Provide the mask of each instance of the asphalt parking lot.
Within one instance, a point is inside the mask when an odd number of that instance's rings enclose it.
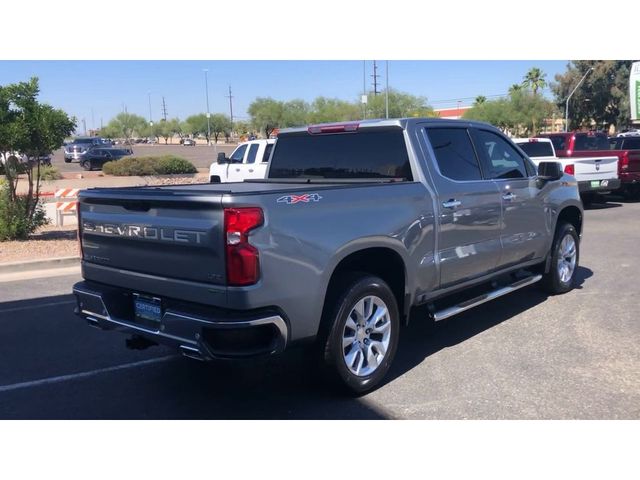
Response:
[[[417,318],[402,331],[398,354],[385,386],[361,398],[344,398],[318,382],[296,351],[280,357],[251,362],[206,364],[184,358],[161,346],[142,351],[126,350],[123,335],[93,329],[72,315],[73,301],[69,291],[79,275],[0,283],[0,419],[114,419],[119,418],[188,419],[378,419],[640,419],[640,316],[638,312],[640,256],[635,253],[640,237],[640,203],[613,201],[586,211],[577,289],[563,296],[548,297],[533,286],[484,305],[431,327]]]
[[[170,145],[157,144],[155,145],[139,144],[132,147],[135,156],[160,155],[178,155],[192,162],[198,168],[209,168],[212,162],[216,160],[217,156],[217,152],[225,152],[228,157],[236,147],[235,144],[211,146],[202,145],[194,146]],[[61,173],[75,172],[79,173],[83,171],[78,162],[65,163],[64,158],[63,149],[57,149],[52,156],[52,165],[56,167]]]

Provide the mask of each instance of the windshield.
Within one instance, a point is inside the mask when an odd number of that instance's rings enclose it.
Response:
[[[554,156],[552,145],[550,142],[527,142],[523,143],[516,143],[530,158],[543,157],[550,157]]]
[[[279,137],[271,162],[269,178],[344,178],[359,179],[382,178],[398,178],[406,180],[412,180],[410,165],[402,129],[376,129],[354,133],[312,135],[307,133],[286,135]]]
[[[92,138],[76,138],[78,139],[74,139],[73,143],[76,144],[89,144],[93,143],[94,139]]]

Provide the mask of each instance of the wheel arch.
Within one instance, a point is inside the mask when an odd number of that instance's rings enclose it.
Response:
[[[332,302],[340,292],[340,280],[350,273],[360,272],[377,276],[383,279],[389,286],[393,293],[398,305],[398,310],[402,317],[408,318],[411,301],[409,297],[408,280],[408,274],[405,261],[400,253],[388,246],[373,246],[350,252],[340,259],[333,269],[328,281],[322,309],[322,318],[325,319],[327,308],[331,307]]]

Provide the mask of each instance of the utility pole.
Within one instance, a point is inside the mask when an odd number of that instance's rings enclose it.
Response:
[[[167,112],[166,107],[165,98],[163,95],[162,100],[162,113],[165,123],[167,120]]]
[[[87,135],[87,131],[85,118],[83,118],[82,121],[83,125],[84,135],[85,136]]]
[[[366,81],[366,60],[363,60],[363,88],[362,95],[363,115],[363,119],[366,119],[366,106],[367,102]]]
[[[225,97],[229,98],[230,117],[231,127],[231,131],[233,131],[233,110],[232,101],[233,97],[231,87],[229,84],[228,90],[229,94]]]
[[[94,112],[94,110],[92,106],[91,108],[91,120],[92,118],[91,125],[91,129],[94,130],[95,130]]]
[[[379,92],[378,91],[378,80],[377,80],[379,76],[377,73],[377,64],[375,60],[373,62],[373,74],[371,75],[373,78],[373,84],[374,96],[377,96]]]
[[[385,69],[386,77],[385,98],[385,107],[386,119],[390,118],[389,117],[389,63],[387,59],[386,63],[386,67]]]

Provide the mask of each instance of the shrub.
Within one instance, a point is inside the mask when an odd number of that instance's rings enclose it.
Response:
[[[192,174],[197,173],[197,169],[192,163],[181,157],[170,155],[156,157],[152,156],[146,157],[126,157],[119,160],[108,162],[104,164],[102,169],[104,174],[118,176],[137,176],[154,175],[177,174]]]
[[[0,241],[20,239],[27,239],[28,235],[34,232],[40,227],[46,225],[49,221],[46,216],[44,209],[39,202],[37,206],[34,215],[30,218],[25,214],[27,206],[27,197],[18,196],[15,201],[11,201],[11,197],[9,185],[3,181],[0,184]]]
[[[40,179],[43,181],[48,181],[57,180],[62,178],[62,174],[58,170],[58,169],[52,166],[41,166],[40,171]]]

